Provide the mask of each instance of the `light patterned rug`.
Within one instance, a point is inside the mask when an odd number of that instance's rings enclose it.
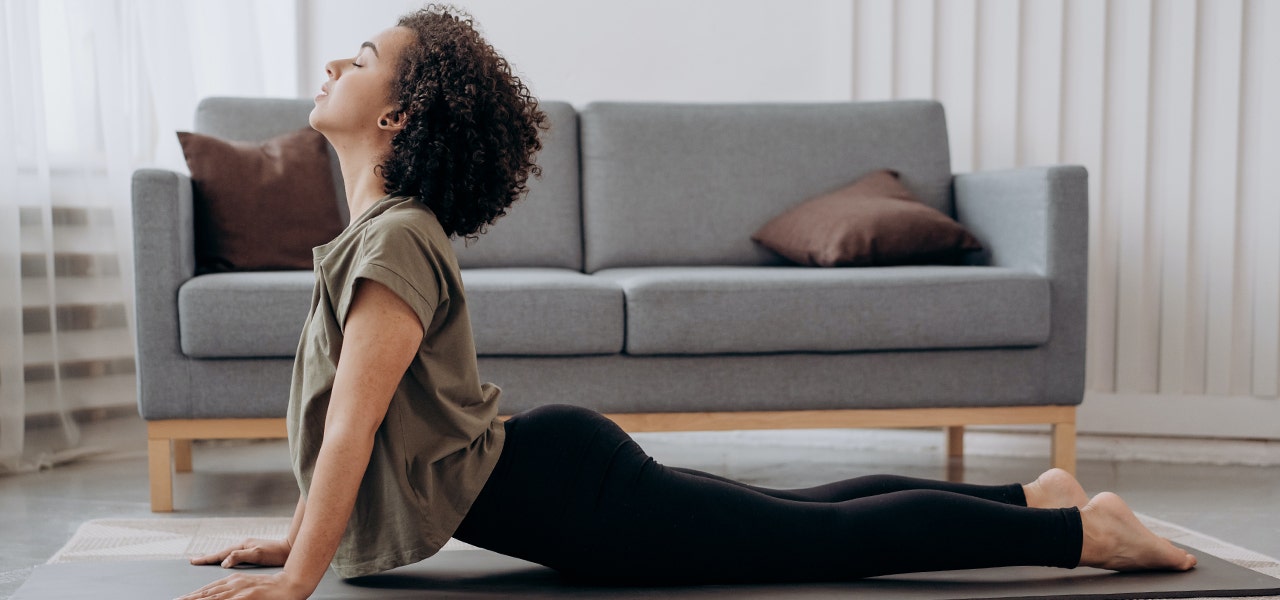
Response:
[[[284,538],[291,522],[289,518],[151,518],[147,519],[104,519],[88,521],[81,525],[73,536],[48,562],[151,560],[185,558],[211,553],[248,538]],[[1280,578],[1280,561],[1172,523],[1139,514],[1141,521],[1154,532],[1173,541],[1269,576]],[[452,538],[441,551],[473,549],[471,545]]]
[[[287,535],[290,524],[290,518],[145,518],[141,519],[103,519],[87,521],[80,526],[70,540],[46,562],[51,563],[86,561],[101,562],[131,560],[155,560],[197,557],[212,553],[241,542],[247,538],[282,539]],[[470,545],[452,538],[441,550],[475,549]]]

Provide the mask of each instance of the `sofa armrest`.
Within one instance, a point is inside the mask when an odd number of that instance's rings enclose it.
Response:
[[[178,288],[195,274],[193,191],[189,176],[166,170],[145,169],[134,172],[132,183],[132,210],[135,281],[136,356],[139,412],[145,419],[174,412],[159,405],[166,402],[187,402],[186,394],[175,393],[183,387],[177,384],[186,378],[186,357],[181,353],[177,302]]]
[[[984,244],[985,264],[1027,269],[1049,275],[1051,270],[1083,273],[1087,251],[1088,221],[1087,172],[1080,166],[1054,166],[959,174],[954,179],[956,218]],[[1063,264],[1077,260],[1079,265]]]
[[[1045,275],[1050,281],[1051,314],[1050,338],[1045,347],[1050,380],[1046,384],[1046,400],[1053,404],[1079,404],[1084,391],[1089,220],[1087,172],[1082,166],[1050,166],[955,175],[954,181],[956,218],[983,243],[986,264],[1029,270]]]

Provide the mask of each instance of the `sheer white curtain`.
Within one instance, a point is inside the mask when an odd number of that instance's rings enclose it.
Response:
[[[130,197],[132,170],[147,165],[186,171],[174,131],[189,129],[198,99],[212,95],[297,96],[297,20],[294,0],[0,0],[0,334],[0,473],[40,468],[100,450],[81,445],[77,422],[88,416],[126,412],[135,400]]]

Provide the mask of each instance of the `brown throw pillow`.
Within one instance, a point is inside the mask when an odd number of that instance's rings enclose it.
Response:
[[[881,266],[911,264],[958,264],[964,252],[982,249],[981,244],[961,225],[946,215],[920,202],[901,184],[895,171],[881,170],[870,173],[847,186],[803,202],[769,221],[752,236],[753,240],[797,263],[810,266]]]
[[[177,132],[194,184],[194,208],[197,273],[259,270],[312,269],[312,248],[330,241],[345,229],[333,185],[326,138],[310,127],[259,142],[235,142],[195,133]]]

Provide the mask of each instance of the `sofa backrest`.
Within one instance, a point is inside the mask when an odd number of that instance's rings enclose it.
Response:
[[[473,243],[455,238],[454,243],[460,267],[467,268],[524,266],[582,269],[582,244],[578,152],[578,123],[576,110],[569,103],[550,101],[539,104],[550,120],[550,128],[542,133],[543,150],[535,157],[543,172],[541,179],[529,177],[529,193]],[[205,98],[196,110],[196,132],[239,141],[258,141],[308,126],[314,101],[305,99],[224,98]],[[342,178],[336,155],[330,147],[330,155],[337,197],[344,220],[349,220]]]
[[[582,267],[582,233],[579,170],[579,128],[577,112],[570,103],[542,101],[538,104],[548,117],[550,128],[541,133],[542,149],[535,158],[542,171],[541,179],[530,176],[527,182],[528,194],[509,208],[507,214],[500,218],[473,242],[465,243],[460,238],[453,242],[462,268],[507,267],[556,267],[581,271]]]
[[[937,101],[905,101],[824,103],[712,104],[593,102],[580,111],[585,272],[614,267],[662,265],[766,265],[782,263],[780,258],[751,241],[750,235],[777,214],[810,198],[851,182],[874,169],[889,168],[899,171],[906,187],[925,203],[952,216],[951,179],[947,133],[942,105]]]

